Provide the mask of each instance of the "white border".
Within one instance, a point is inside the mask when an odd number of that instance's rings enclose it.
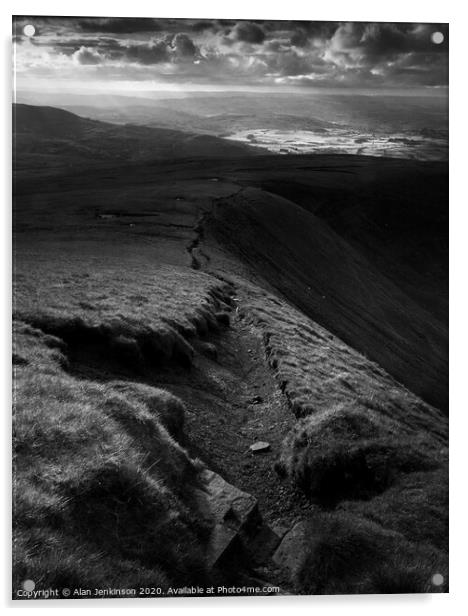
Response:
[[[463,455],[468,434],[467,417],[467,337],[466,268],[468,261],[465,250],[468,230],[466,176],[468,172],[466,122],[466,51],[468,22],[463,3],[457,0],[389,0],[385,2],[353,0],[336,0],[320,3],[302,0],[292,0],[279,4],[264,0],[239,0],[225,4],[214,1],[177,1],[161,4],[151,1],[133,0],[128,6],[108,0],[82,0],[74,4],[48,0],[7,2],[3,4],[1,48],[4,52],[1,65],[3,89],[2,106],[4,125],[2,155],[3,201],[1,205],[2,259],[3,305],[4,316],[0,342],[2,362],[3,422],[5,472],[2,476],[4,490],[1,511],[2,522],[1,593],[3,604],[21,612],[45,609],[69,609],[106,611],[120,609],[148,608],[172,613],[188,609],[197,616],[212,610],[234,613],[267,610],[274,615],[289,609],[298,614],[316,612],[362,616],[366,614],[415,614],[466,613],[465,579],[467,570],[465,546],[468,510],[463,498],[467,494],[466,465]],[[450,595],[244,598],[159,600],[126,600],[11,602],[10,579],[10,467],[11,461],[9,408],[11,403],[10,313],[11,245],[10,233],[11,219],[11,58],[10,43],[12,14],[169,17],[291,19],[351,21],[392,21],[450,23],[450,130],[451,288],[451,475],[451,562]]]

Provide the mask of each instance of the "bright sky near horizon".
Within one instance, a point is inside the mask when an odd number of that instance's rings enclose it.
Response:
[[[377,90],[393,88],[409,92],[420,89],[445,88],[448,84],[448,24],[276,21],[203,20],[185,19],[50,17],[14,17],[13,22],[16,89],[44,91],[55,89],[80,92],[137,92],[163,90],[263,90],[297,88],[344,88]]]

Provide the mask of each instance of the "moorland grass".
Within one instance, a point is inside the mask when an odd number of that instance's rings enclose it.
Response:
[[[14,587],[18,588],[25,579],[32,579],[41,587],[107,586],[134,587],[151,582],[151,586],[206,582],[205,546],[210,531],[207,521],[200,516],[193,493],[198,484],[198,467],[178,442],[183,438],[184,403],[166,390],[143,384],[113,379],[98,380],[79,378],[68,370],[72,345],[85,346],[97,340],[114,363],[133,364],[138,360],[154,371],[162,362],[180,361],[181,348],[191,360],[193,351],[189,340],[220,325],[215,315],[226,289],[215,279],[196,272],[162,268],[152,275],[106,268],[95,268],[92,274],[79,273],[67,264],[30,263],[16,281],[14,333]]]
[[[312,515],[305,535],[305,556],[297,570],[294,577],[297,589],[308,594],[345,594],[416,593],[448,590],[447,560],[445,555],[431,545],[409,542],[401,535],[360,517],[339,512],[322,513]],[[442,574],[445,581],[443,587],[437,587],[430,583],[435,572]]]
[[[332,506],[338,502],[348,499],[366,500],[386,490],[401,474],[437,468],[441,457],[430,440],[419,434],[413,436],[399,435],[384,430],[369,418],[364,406],[359,412],[344,405],[333,409],[328,413],[319,413],[307,420],[299,420],[286,439],[282,462],[288,475],[306,493],[324,506]]]
[[[66,343],[70,352],[98,354],[103,362],[112,362],[140,373],[152,365],[161,367],[171,362],[190,368],[194,353],[190,340],[230,324],[224,308],[229,300],[229,286],[205,274],[175,267],[156,267],[151,274],[140,266],[128,267],[123,271],[116,263],[98,264],[84,260],[53,264],[46,260],[25,260],[18,269],[15,292],[15,316],[20,320]]]
[[[276,468],[309,496],[322,512],[311,518],[309,525],[310,540],[304,550],[304,560],[295,578],[297,592],[323,593],[392,592],[426,592],[447,590],[448,484],[448,429],[446,416],[418,398],[377,366],[283,301],[257,288],[249,287],[250,301],[241,312],[241,316],[257,328],[263,336],[267,358],[297,420],[296,424],[284,441]],[[446,582],[439,588],[430,583],[434,573],[442,573]]]
[[[117,582],[122,583],[127,569],[133,570],[132,579],[139,582],[136,573],[142,567],[144,577],[154,570],[160,578],[180,582],[188,575],[204,579],[203,539],[207,531],[191,504],[190,493],[196,483],[196,469],[186,453],[170,435],[159,418],[175,409],[178,416],[173,425],[181,424],[182,404],[169,394],[156,389],[146,396],[151,404],[145,405],[143,396],[125,395],[125,389],[75,379],[63,372],[54,357],[47,357],[40,362],[36,361],[16,368],[14,440],[15,447],[14,466],[15,573],[18,584],[26,574],[44,585],[72,586],[74,580],[90,579],[100,559],[101,572],[93,584]],[[42,342],[41,335],[22,332],[16,336],[22,349],[33,348]],[[76,552],[80,554],[75,563],[72,555]],[[67,552],[66,560],[59,556]]]

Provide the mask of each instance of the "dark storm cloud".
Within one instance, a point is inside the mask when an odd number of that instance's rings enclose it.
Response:
[[[324,59],[342,71],[342,79],[348,79],[354,76],[356,80],[362,79],[362,75],[367,75],[366,79],[405,85],[410,84],[431,86],[447,84],[448,36],[448,27],[443,24],[367,23],[346,23],[340,25],[326,44]],[[443,32],[445,38],[441,45],[434,44],[432,34],[437,31]]]
[[[54,54],[61,55],[59,66],[65,66],[63,57],[72,58],[75,65],[99,65],[99,75],[110,78],[117,74],[130,80],[153,74],[162,78],[166,75],[178,82],[223,83],[231,79],[233,83],[255,84],[259,83],[367,87],[383,85],[394,86],[430,86],[447,84],[448,26],[443,24],[337,22],[183,19],[18,17],[13,20],[15,40],[27,66],[33,67],[38,64],[33,48],[41,48],[49,68]],[[29,39],[23,36],[22,29],[26,23],[34,23],[36,36]],[[431,37],[436,30],[442,32],[446,38],[442,44],[436,46]]]
[[[144,65],[150,65],[168,62],[178,63],[179,62],[191,61],[199,55],[199,50],[190,37],[184,33],[178,33],[173,36],[169,35],[162,39],[158,40],[154,39],[147,43],[130,45],[121,45],[118,49],[121,59],[126,60]]]
[[[161,26],[158,20],[150,18],[79,18],[76,23],[79,29],[85,32],[100,32],[118,34],[127,34],[143,32],[152,32],[161,30]]]
[[[257,23],[251,22],[239,22],[232,31],[232,34],[235,40],[252,44],[259,44],[264,41],[266,36],[264,30]]]
[[[361,42],[369,54],[380,55],[385,55],[392,53],[424,52],[437,53],[447,51],[448,47],[448,28],[444,25],[439,25],[421,24],[416,26],[413,24],[367,24],[364,28],[361,39]],[[444,35],[444,41],[441,45],[434,44],[431,38],[431,34],[436,31],[441,31]]]
[[[191,38],[187,34],[181,33],[177,33],[174,37],[171,43],[171,47],[176,55],[181,58],[194,58],[197,54],[197,48]]]
[[[193,32],[203,32],[207,30],[215,30],[216,26],[215,22],[211,21],[205,21],[198,21],[191,24],[191,28]]]
[[[12,21],[12,29],[13,35],[22,36],[24,26],[28,24],[33,24],[35,28],[35,37],[40,36],[43,32],[45,26],[49,23],[51,18],[37,18],[33,16],[13,16]]]
[[[448,28],[444,25],[417,24],[367,23],[353,22],[340,25],[330,39],[330,47],[339,52],[350,55],[360,53],[363,58],[374,59],[412,52],[426,52],[435,53],[446,52],[448,47]],[[435,45],[431,39],[431,34],[439,29],[445,36],[445,41],[440,45]]]
[[[267,41],[265,44],[264,49],[269,52],[274,52],[276,53],[281,51],[284,47],[284,41],[280,39],[274,39]]]
[[[218,19],[214,21],[221,27],[231,27],[235,25],[236,25],[237,22],[235,20],[227,19]]]
[[[155,40],[145,44],[131,45],[120,47],[120,58],[124,59],[144,65],[148,65],[157,64],[170,61],[170,46],[168,40]]]
[[[65,54],[70,55],[80,64],[86,65],[102,63],[109,61],[117,61],[123,63],[134,63],[146,66],[169,62],[175,63],[189,61],[197,57],[200,53],[198,48],[186,33],[177,33],[173,35],[168,34],[158,39],[153,37],[145,42],[131,42],[109,37],[75,38],[57,42],[54,48]]]
[[[295,30],[290,39],[291,45],[298,47],[304,47],[310,42],[310,38],[307,32],[303,28]]]
[[[54,42],[54,48],[66,54],[70,54],[74,52],[82,46],[95,48],[99,47],[100,51],[105,52],[110,52],[119,48],[120,44],[118,40],[114,38],[106,37],[80,38],[73,37],[75,38],[67,38]],[[39,44],[48,44],[39,42]]]

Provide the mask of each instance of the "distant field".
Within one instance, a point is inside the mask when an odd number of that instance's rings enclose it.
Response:
[[[448,160],[448,142],[447,135],[442,131],[438,134],[427,135],[414,132],[389,133],[373,132],[366,133],[361,130],[352,130],[345,127],[334,127],[325,129],[311,130],[248,129],[228,135],[228,139],[237,142],[249,144],[255,147],[265,148],[277,154],[305,154],[309,153],[326,154],[352,154],[422,160]]]

